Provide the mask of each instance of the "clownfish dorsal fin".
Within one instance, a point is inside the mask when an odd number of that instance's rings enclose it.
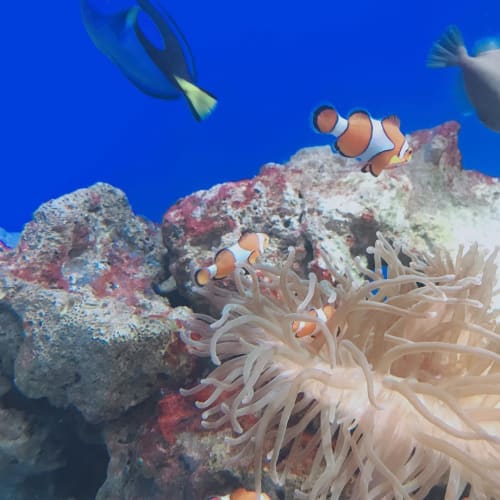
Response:
[[[398,116],[393,114],[391,115],[389,115],[382,120],[382,121],[386,121],[393,124],[399,128],[400,126],[400,120]]]
[[[353,118],[356,118],[356,116],[366,116],[370,118],[370,114],[365,110],[361,109],[354,109],[349,113],[348,118],[349,120]]]

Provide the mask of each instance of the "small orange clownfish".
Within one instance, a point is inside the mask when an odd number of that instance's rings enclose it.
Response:
[[[318,327],[317,323],[313,321],[308,321],[294,320],[291,327],[296,337],[300,338],[314,334],[317,331]],[[326,322],[332,318],[335,312],[335,308],[331,304],[327,304],[320,308],[313,308],[309,310],[307,314],[322,321],[326,323]]]
[[[337,137],[335,148],[341,155],[351,158],[359,158],[363,163],[362,172],[369,172],[376,177],[384,170],[398,167],[405,164],[411,159],[413,151],[401,131],[399,118],[393,114],[381,120],[374,119],[366,111],[355,111],[346,119],[340,116],[336,110],[330,106],[324,105],[317,108],[313,114],[313,127],[318,132],[333,135]]]
[[[247,262],[251,265],[255,264],[256,260],[264,251],[267,247],[269,242],[269,238],[267,234],[250,232],[242,235],[236,244],[219,250],[215,256],[214,260],[214,264],[198,269],[194,274],[194,280],[197,286],[204,286],[212,279],[223,279],[232,273],[235,269],[237,264],[242,264]]]
[[[263,493],[258,496],[255,491],[249,491],[243,488],[239,488],[230,494],[222,496],[211,496],[206,500],[270,500],[270,498],[267,494]]]

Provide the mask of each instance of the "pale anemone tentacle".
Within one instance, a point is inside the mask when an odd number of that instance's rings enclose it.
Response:
[[[197,404],[203,409],[203,425],[210,430],[229,425],[235,435],[227,440],[234,449],[233,461],[255,464],[256,492],[260,492],[263,467],[281,484],[297,465],[309,464],[309,471],[296,497],[312,500],[334,500],[346,495],[364,500],[390,498],[424,499],[432,487],[444,480],[447,499],[459,498],[467,486],[470,499],[500,498],[500,322],[490,303],[496,294],[496,251],[485,257],[476,244],[467,250],[460,246],[455,259],[438,248],[433,254],[417,255],[389,242],[381,234],[369,252],[373,254],[374,269],[365,269],[358,258],[351,269],[340,272],[322,249],[320,255],[332,277],[331,285],[310,276],[306,280],[292,270],[295,255],[293,248],[282,268],[269,265],[242,266],[234,275],[235,289],[223,289],[211,283],[200,292],[223,312],[217,321],[205,315],[186,325],[180,336],[194,355],[210,357],[218,366],[194,388],[181,392],[191,396],[208,387],[213,391]],[[290,324],[295,320],[316,322],[314,337],[296,338]],[[307,314],[308,308],[319,308],[334,301],[336,312],[326,323]],[[403,263],[399,255],[406,255],[410,263]]]

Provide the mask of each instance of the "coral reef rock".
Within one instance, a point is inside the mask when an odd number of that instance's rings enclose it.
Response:
[[[158,227],[134,215],[123,193],[107,184],[97,184],[44,204],[35,212],[33,221],[26,225],[19,243],[14,250],[0,254],[0,315],[1,371],[3,375],[15,380],[16,387],[28,398],[47,398],[56,407],[72,406],[79,410],[88,422],[97,422],[118,417],[126,410],[146,399],[169,380],[180,382],[191,367],[188,356],[179,352],[178,338],[171,333],[188,312],[184,307],[172,308],[166,299],[154,294],[151,283],[159,271],[163,253]]]
[[[155,406],[145,404],[135,409],[118,421],[106,424],[104,430],[105,441],[111,457],[109,465],[107,478],[97,495],[97,500],[116,498],[146,498],[150,500],[186,500],[203,499],[232,491],[243,484],[251,488],[253,484],[253,472],[247,468],[234,466],[229,469],[225,466],[228,456],[228,448],[223,438],[229,435],[228,431],[201,431],[200,412],[194,405],[192,399],[183,398],[176,392],[166,392],[159,406],[159,418]],[[265,483],[266,492],[278,488],[269,481]],[[289,489],[290,496],[294,489]]]
[[[323,248],[340,262],[350,256],[365,256],[365,249],[374,243],[376,231],[380,230],[387,238],[404,243],[409,250],[429,252],[437,244],[455,254],[460,244],[467,246],[476,241],[488,251],[500,243],[500,180],[462,169],[460,152],[457,145],[459,126],[457,122],[449,122],[430,130],[417,131],[408,137],[415,152],[412,161],[404,167],[384,172],[377,178],[361,173],[358,162],[332,152],[329,146],[302,149],[285,165],[267,164],[254,179],[217,185],[206,191],[199,191],[179,201],[166,212],[163,221],[163,240],[169,251],[170,262],[168,270],[180,286],[179,291],[193,300],[190,275],[193,263],[200,265],[210,263],[216,250],[237,240],[241,232],[246,230],[267,232],[272,240],[264,258],[274,262],[282,260],[288,246],[293,245],[304,271],[317,269],[319,249]]]
[[[374,245],[378,230],[391,241],[401,242],[408,251],[423,254],[443,248],[456,255],[461,245],[468,247],[476,242],[487,253],[500,244],[500,183],[498,179],[463,169],[458,144],[458,123],[449,122],[430,130],[417,131],[408,138],[414,150],[413,160],[406,166],[385,172],[377,178],[361,173],[359,163],[333,153],[330,147],[307,148],[300,151],[285,165],[266,164],[255,178],[217,185],[207,190],[199,191],[180,200],[165,213],[163,221],[163,241],[168,250],[165,272],[178,283],[178,291],[193,307],[205,307],[205,300],[193,291],[192,273],[194,268],[212,263],[216,250],[235,243],[243,231],[260,231],[270,234],[270,245],[260,261],[283,264],[289,245],[296,249],[296,270],[304,276],[311,271],[323,278],[324,266],[321,256],[322,248],[333,258],[338,269],[352,268],[352,259],[359,256],[369,268],[373,265],[366,253],[367,247]],[[442,489],[436,488],[428,498],[443,498]],[[494,308],[500,308],[500,297],[497,293]],[[275,491],[264,489],[274,497]],[[222,462],[219,467],[223,470],[227,466]],[[284,490],[290,492],[288,481]],[[269,479],[264,470],[264,481]]]
[[[32,498],[41,475],[52,499],[75,497],[66,479],[64,488],[55,488],[51,478],[56,468],[72,468],[81,477],[97,450],[100,458],[95,461],[101,472],[92,477],[89,498],[165,498],[181,500],[226,494],[238,486],[253,487],[253,470],[227,466],[229,449],[223,438],[230,430],[202,430],[199,411],[191,400],[179,397],[178,387],[193,385],[209,371],[206,362],[193,359],[177,335],[193,312],[205,300],[193,292],[191,277],[193,268],[211,263],[216,250],[235,243],[243,230],[267,232],[272,240],[262,259],[273,263],[282,262],[290,245],[296,249],[297,273],[323,272],[322,247],[332,256],[340,269],[356,256],[366,257],[365,249],[374,243],[377,231],[415,251],[432,251],[436,244],[456,253],[459,245],[476,241],[487,250],[500,244],[500,183],[496,179],[463,169],[457,144],[458,124],[450,122],[431,130],[417,132],[408,137],[415,151],[411,164],[375,177],[359,172],[359,164],[332,152],[330,147],[303,148],[285,165],[267,164],[254,179],[226,183],[185,197],[167,211],[161,227],[134,215],[122,191],[101,183],[43,204],[23,230],[19,242],[0,242],[0,414],[0,476],[34,480],[0,487],[1,498]],[[302,476],[300,469],[283,487],[272,484],[265,472],[262,487],[274,499],[291,497]],[[82,460],[75,464],[77,452],[69,450],[73,438],[83,448]],[[92,437],[80,435],[84,426],[92,426]],[[64,420],[64,432],[56,424]]]

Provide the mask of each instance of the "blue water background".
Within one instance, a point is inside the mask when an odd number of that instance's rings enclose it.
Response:
[[[424,66],[430,47],[450,23],[459,26],[470,50],[478,38],[500,34],[500,4],[499,0],[455,1],[447,0],[338,2],[331,0],[289,1],[255,0],[251,2],[161,0],[186,35],[195,56],[200,85],[216,95],[220,102],[214,114],[202,124],[194,121],[184,101],[159,101],[140,93],[92,43],[82,25],[78,0],[57,0],[53,2],[8,2],[2,7],[3,27],[0,33],[2,74],[1,167],[0,225],[10,231],[19,230],[42,202],[101,180],[125,190],[135,211],[156,221],[180,197],[221,182],[253,177],[265,162],[284,162],[300,148],[329,143],[328,138],[314,134],[309,124],[312,109],[327,100],[345,114],[355,108],[364,107],[376,117],[394,113],[400,116],[404,132],[430,127],[452,119],[461,121],[460,143],[466,168],[500,176],[500,136],[483,127],[475,116],[467,117],[460,114],[455,93],[457,71],[453,69],[431,70]]]

